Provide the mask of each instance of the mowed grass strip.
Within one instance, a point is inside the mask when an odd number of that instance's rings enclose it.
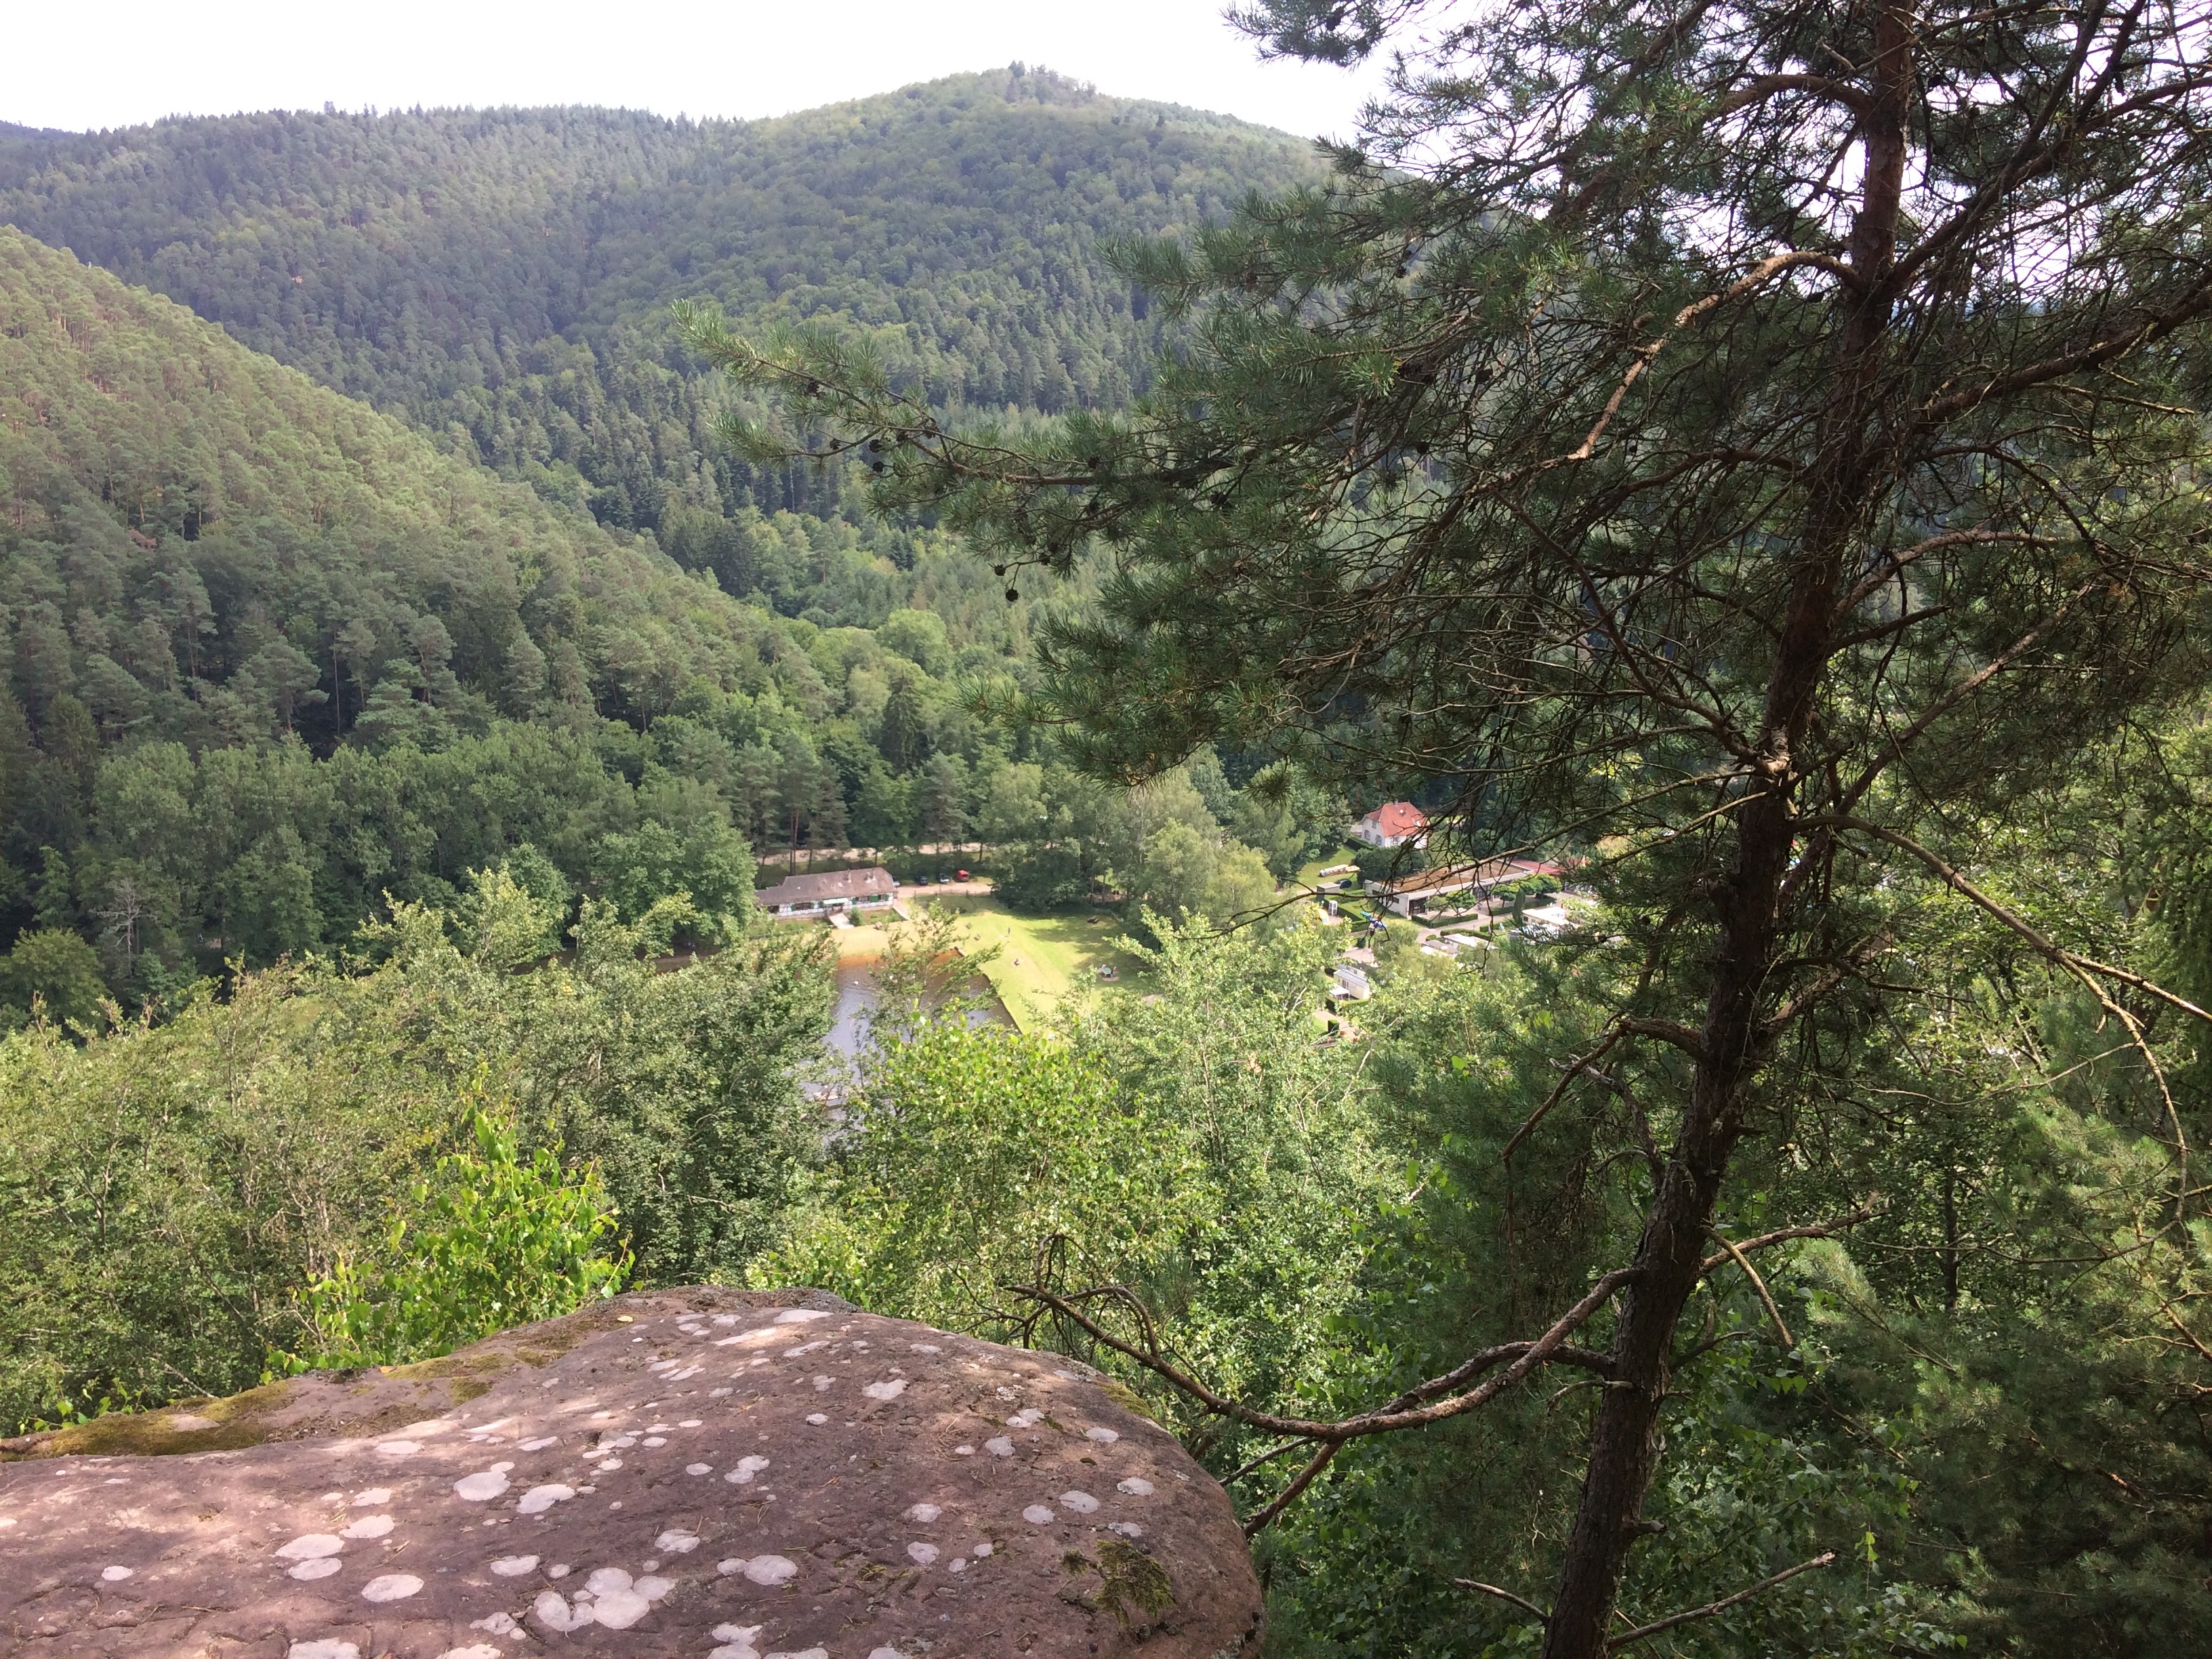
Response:
[[[965,918],[965,934],[977,950],[997,945],[1000,955],[985,971],[1018,1028],[1026,1032],[1042,1024],[1071,994],[1125,994],[1133,986],[1139,960],[1113,945],[1125,930],[1119,918],[1104,914],[1030,915],[1015,913],[994,897],[957,893],[928,901]],[[1102,981],[1097,971],[1101,964],[1113,965],[1119,977]]]

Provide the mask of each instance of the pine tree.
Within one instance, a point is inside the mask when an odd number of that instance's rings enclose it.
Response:
[[[1974,902],[2027,952],[2090,990],[2124,1038],[2197,1008],[2034,929],[1972,880],[1972,820],[2065,775],[2087,746],[2203,679],[2204,320],[2212,312],[2212,81],[2203,11],[2101,4],[2014,11],[1895,0],[1546,0],[1448,15],[1443,5],[1259,0],[1244,18],[1275,52],[1343,62],[1400,46],[1388,93],[1328,185],[1249,208],[1234,225],[1132,256],[1130,275],[1192,322],[1191,344],[1133,417],[1074,416],[1041,439],[945,424],[864,347],[799,328],[745,340],[690,313],[691,343],[783,405],[787,428],[724,424],[750,457],[860,453],[884,507],[927,507],[994,549],[1011,583],[1026,564],[1065,571],[1100,541],[1114,558],[1096,609],[1042,627],[1043,708],[1089,770],[1121,779],[1153,775],[1204,743],[1276,749],[1322,778],[1431,779],[1463,833],[1590,854],[1637,967],[1591,1047],[1557,1057],[1560,1083],[1524,1133],[1570,1089],[1651,1103],[1639,1238],[1525,1331],[1406,1395],[1337,1422],[1219,1407],[1253,1429],[1307,1440],[1306,1466],[1249,1524],[1263,1527],[1352,1440],[1471,1413],[1544,1364],[1598,1377],[1577,1515],[1540,1608],[1547,1659],[1591,1659],[1654,1631],[1616,1628],[1616,1607],[1659,1467],[1682,1310],[1708,1274],[1749,1269],[1749,1248],[1842,1224],[1836,1216],[1773,1217],[1747,1246],[1729,1241],[1747,1158],[1817,1134],[1914,980],[1895,953],[1899,911],[1928,881]],[[1038,1285],[1040,1303],[1155,1370],[1167,1363]],[[2178,1225],[2191,1205],[2178,1115],[2164,1203]]]

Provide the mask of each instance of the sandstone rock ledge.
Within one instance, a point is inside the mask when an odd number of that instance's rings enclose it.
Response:
[[[0,1467],[0,1650],[13,1656],[160,1656],[170,1659],[494,1659],[554,1651],[701,1659],[937,1659],[996,1655],[1242,1659],[1258,1651],[1261,1595],[1228,1498],[1162,1428],[1117,1403],[1094,1373],[1070,1363],[861,1313],[824,1294],[693,1289],[633,1294],[499,1336],[424,1366],[295,1380],[227,1401],[99,1422],[44,1441]]]

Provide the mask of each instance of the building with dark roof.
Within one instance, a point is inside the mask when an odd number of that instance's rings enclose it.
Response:
[[[859,908],[888,906],[896,899],[896,881],[888,871],[879,866],[790,876],[772,887],[757,890],[754,902],[777,917],[819,917]]]

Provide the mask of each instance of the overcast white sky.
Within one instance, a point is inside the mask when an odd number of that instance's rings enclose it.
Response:
[[[665,113],[749,117],[781,113],[1018,59],[1048,66],[1115,94],[1162,99],[1224,112],[1302,134],[1346,133],[1373,73],[1259,62],[1251,42],[1221,21],[1222,0],[636,0],[586,4],[570,0],[371,0],[303,5],[296,0],[108,0],[91,14],[54,0],[3,0],[0,31],[11,70],[0,78],[0,121],[77,130],[138,124],[166,114],[288,108],[582,103],[644,107]]]

